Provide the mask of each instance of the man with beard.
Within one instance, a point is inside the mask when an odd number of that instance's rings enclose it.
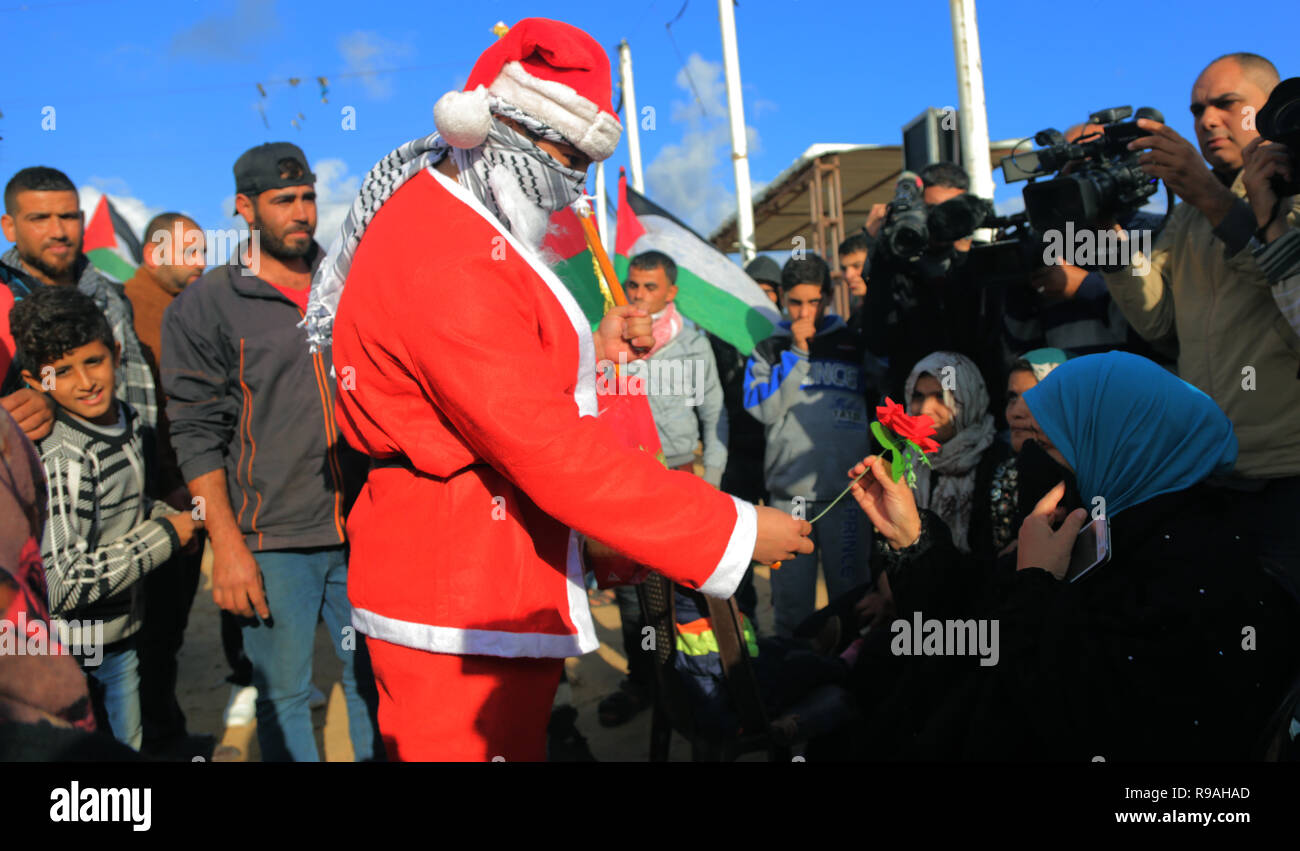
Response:
[[[64,173],[52,168],[39,166],[21,169],[7,184],[4,194],[5,215],[0,216],[0,230],[15,246],[0,257],[0,325],[0,373],[3,377],[0,402],[34,443],[48,434],[54,424],[54,403],[43,393],[25,387],[12,363],[14,345],[9,329],[9,310],[25,295],[40,286],[74,286],[91,297],[107,317],[121,351],[116,384],[118,398],[129,403],[139,415],[142,435],[146,441],[152,440],[157,416],[154,380],[145,362],[133,325],[131,307],[118,286],[97,271],[82,253],[84,221],[76,187]]]
[[[567,24],[537,18],[520,21],[478,59],[463,92],[448,93],[433,108],[437,134],[402,145],[368,174],[333,255],[317,275],[307,324],[311,341],[322,346],[334,335],[334,364],[344,385],[338,405],[345,439],[375,459],[350,521],[352,617],[370,649],[380,693],[380,724],[389,758],[404,760],[541,760],[545,755],[545,728],[565,657],[590,652],[598,646],[583,584],[584,558],[626,557],[711,596],[729,597],[754,558],[768,563],[811,548],[807,523],[770,508],[756,508],[625,445],[597,416],[597,361],[639,356],[655,344],[647,314],[630,306],[612,309],[594,333],[572,296],[537,254],[550,216],[580,197],[589,163],[610,156],[622,132],[611,107],[609,57],[589,35]]]
[[[213,553],[213,598],[222,609],[242,618],[242,635],[257,691],[257,732],[263,761],[316,761],[318,757],[309,705],[313,649],[318,616],[323,616],[344,669],[342,679],[354,756],[359,762],[378,755],[373,686],[364,646],[356,647],[346,590],[347,566],[344,516],[363,472],[364,459],[342,444],[334,418],[334,384],[326,352],[308,353],[298,326],[307,302],[311,275],[322,254],[313,239],[316,222],[314,178],[299,147],[288,143],[268,143],[245,152],[235,164],[236,210],[249,224],[253,238],[223,264],[186,288],[166,310],[162,335],[162,372],[172,444],[189,490],[203,509]]]

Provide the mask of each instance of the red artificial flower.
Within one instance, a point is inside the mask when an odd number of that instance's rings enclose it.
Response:
[[[927,437],[915,442],[914,443],[921,448],[922,452],[928,454],[938,452],[941,447],[939,443],[931,438]]]
[[[906,413],[905,408],[887,397],[884,406],[877,407],[876,412],[878,421],[903,439],[914,443],[925,453],[937,452],[941,447],[932,437],[935,433],[934,424],[928,416],[912,416]]]

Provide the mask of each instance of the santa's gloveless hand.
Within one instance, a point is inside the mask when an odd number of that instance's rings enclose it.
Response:
[[[606,313],[593,336],[597,361],[606,360],[617,362],[622,358],[628,362],[642,358],[654,344],[651,316],[642,309],[629,305],[613,307]]]
[[[799,554],[813,552],[814,546],[809,536],[812,528],[809,522],[769,506],[758,506],[757,510],[757,532],[753,560],[761,564],[769,564],[790,559]]]

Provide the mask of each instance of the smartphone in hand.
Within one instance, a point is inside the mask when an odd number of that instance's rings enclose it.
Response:
[[[1071,555],[1065,578],[1066,582],[1075,582],[1090,574],[1094,570],[1107,564],[1111,557],[1111,544],[1107,517],[1102,515],[1091,522],[1082,529],[1076,539],[1071,551]]]

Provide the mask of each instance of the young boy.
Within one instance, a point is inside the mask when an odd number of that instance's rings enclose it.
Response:
[[[812,252],[801,258],[791,258],[781,271],[782,304],[789,316],[770,337],[757,345],[747,363],[745,381],[745,409],[766,426],[765,481],[774,506],[812,521],[848,484],[847,471],[870,451],[868,398],[876,395],[866,367],[871,361],[860,336],[851,331],[840,316],[826,314],[832,294],[829,266],[823,258]],[[771,572],[776,635],[787,638],[815,609],[817,558],[820,553],[829,596],[832,600],[868,581],[869,525],[842,500],[813,526],[815,553],[797,556]]]
[[[202,522],[145,496],[145,448],[140,437],[139,418],[133,408],[115,398],[115,370],[121,353],[107,320],[92,299],[72,287],[54,286],[38,288],[13,306],[10,317],[22,379],[35,390],[48,393],[57,405],[54,428],[38,445],[48,481],[48,515],[41,544],[51,615],[66,623],[75,646],[82,648],[81,663],[101,700],[106,721],[115,738],[138,751],[142,736],[135,637],[143,618],[142,578],[190,543]],[[89,621],[104,646],[87,655]]]

